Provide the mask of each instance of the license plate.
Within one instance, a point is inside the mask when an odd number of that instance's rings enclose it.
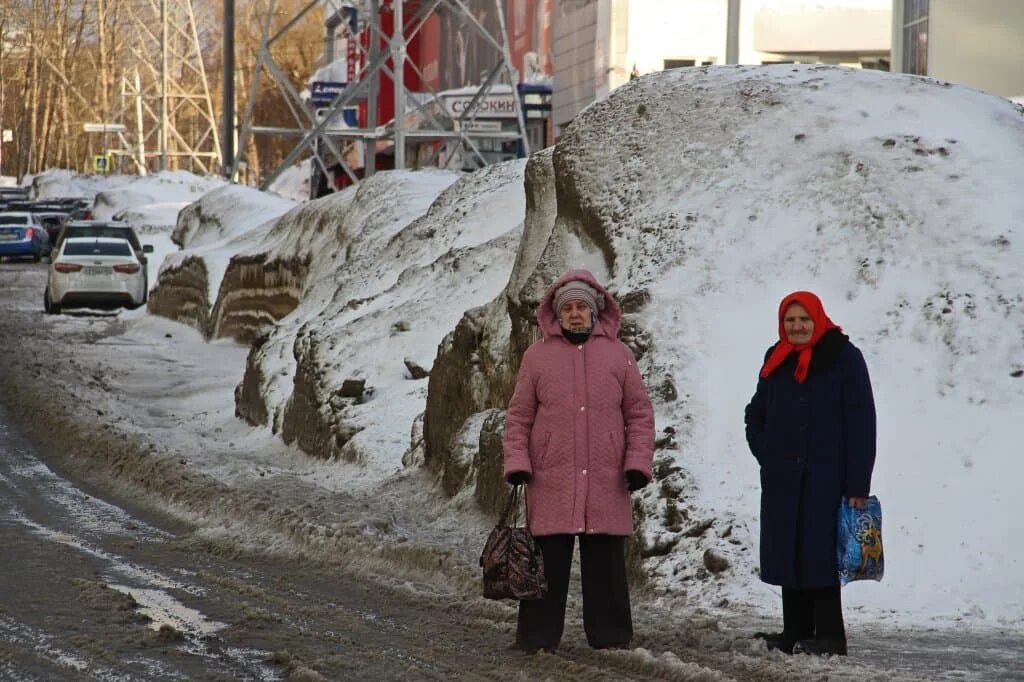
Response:
[[[16,241],[18,238],[16,234],[8,233],[0,233],[0,241]]]
[[[97,266],[86,266],[84,269],[84,274],[91,275],[99,275],[110,274],[111,269],[107,267]]]

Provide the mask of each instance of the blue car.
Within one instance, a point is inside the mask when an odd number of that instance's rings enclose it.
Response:
[[[37,262],[45,256],[49,256],[52,248],[48,234],[41,222],[33,214],[26,212],[2,212],[0,216],[0,257],[14,258],[23,257],[30,257]]]

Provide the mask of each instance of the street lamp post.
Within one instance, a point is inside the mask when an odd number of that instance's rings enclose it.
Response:
[[[739,23],[741,8],[741,0],[728,0],[727,28],[726,45],[726,64],[738,64]]]

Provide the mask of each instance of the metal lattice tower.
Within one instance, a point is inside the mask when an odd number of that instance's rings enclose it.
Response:
[[[192,0],[138,0],[127,4],[130,25],[124,37],[131,41],[121,75],[121,103],[114,120],[124,126],[121,149],[115,153],[131,158],[140,174],[155,170],[182,169],[201,174],[216,173],[221,165],[219,133],[201,52],[201,46]]]
[[[473,126],[484,98],[502,81],[515,92],[517,75],[511,63],[503,0],[493,0],[493,6],[500,20],[500,28],[494,33],[481,24],[464,0],[310,0],[281,30],[271,34],[270,19],[277,0],[269,0],[257,63],[250,81],[250,91],[241,124],[236,155],[232,162],[232,172],[237,172],[250,136],[258,134],[299,137],[299,141],[273,172],[264,175],[261,185],[264,189],[306,153],[325,175],[329,166],[338,165],[354,183],[359,180],[345,157],[357,145],[362,147],[365,174],[373,174],[378,141],[392,142],[396,169],[406,169],[406,143],[432,141],[438,145],[430,162],[447,167],[464,152],[485,166],[487,162],[478,144],[481,139],[517,143],[528,156],[529,148],[524,111],[518,96],[514,96],[517,131],[482,131]],[[359,19],[355,33],[345,25],[346,38],[355,43],[362,66],[357,81],[351,82],[328,106],[319,119],[271,55],[270,47],[315,7],[323,7],[330,13],[341,13],[343,8],[356,8]],[[427,85],[426,92],[412,93],[404,84],[404,66],[410,64],[422,82],[427,82],[418,66],[407,59],[409,45],[431,16],[444,11],[457,17],[499,55],[476,89],[469,93],[469,102],[457,117],[447,111],[437,91]],[[263,72],[273,79],[285,96],[295,122],[295,127],[267,126],[253,120],[256,95]],[[376,121],[376,103],[382,73],[391,80],[394,90],[394,120]],[[333,128],[330,122],[361,99],[369,101],[365,127]],[[382,5],[393,13],[393,35],[388,36],[380,21]],[[409,113],[419,118],[415,125],[409,124]],[[368,49],[359,39],[368,32]]]

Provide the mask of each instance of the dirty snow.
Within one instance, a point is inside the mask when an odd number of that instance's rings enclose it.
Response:
[[[746,603],[777,609],[778,593],[755,578],[759,478],[743,436],[743,408],[752,393],[764,351],[775,339],[777,302],[792,289],[811,289],[821,296],[830,315],[864,352],[872,375],[879,415],[878,458],[872,485],[885,510],[886,578],[881,584],[854,583],[843,591],[847,610],[866,618],[935,623],[971,621],[1024,626],[1023,552],[1015,539],[1024,529],[1015,482],[1024,479],[1024,465],[1014,446],[1024,412],[1024,308],[1019,271],[1024,245],[1016,224],[1024,211],[1024,197],[1016,190],[1024,174],[1024,119],[1021,108],[995,96],[928,79],[827,67],[776,66],[675,70],[634,81],[580,115],[559,145],[573,145],[563,165],[605,226],[616,258],[609,283],[622,293],[647,288],[652,300],[639,315],[654,347],[643,363],[649,386],[671,379],[681,400],[659,402],[658,428],[675,427],[679,446],[672,459],[692,478],[682,495],[699,515],[715,523],[701,548],[718,550],[735,564],[727,579],[691,585],[691,598]],[[686,589],[701,555],[683,550],[650,562],[669,593]],[[583,237],[577,259],[594,261],[595,246]],[[656,512],[646,522],[648,534],[667,533]],[[609,128],[622,132],[611,145],[606,140]]]
[[[160,269],[177,267],[188,258],[200,258],[206,267],[209,289],[206,297],[211,307],[216,298],[219,286],[233,255],[247,252],[258,245],[274,226],[281,215],[294,208],[295,202],[239,185],[225,185],[205,194],[195,202],[179,208],[173,233],[176,242],[184,246],[184,250],[169,254],[164,260]]]

